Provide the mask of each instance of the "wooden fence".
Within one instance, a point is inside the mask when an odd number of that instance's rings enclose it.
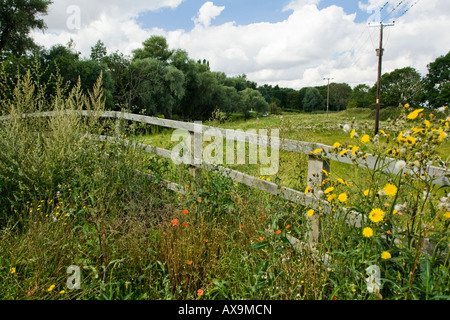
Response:
[[[192,136],[206,133],[211,130],[216,130],[221,133],[223,137],[230,138],[234,140],[266,147],[270,147],[273,143],[283,150],[308,155],[308,169],[307,180],[308,187],[314,189],[321,185],[326,176],[324,172],[330,172],[330,160],[374,170],[380,170],[392,174],[396,174],[400,171],[396,166],[397,160],[386,157],[381,158],[368,154],[362,157],[349,152],[342,156],[334,147],[326,145],[254,134],[237,130],[225,129],[192,123],[171,120],[121,112],[107,111],[97,114],[90,111],[78,111],[82,116],[90,116],[94,115],[98,117],[137,122],[174,129],[180,129],[189,132]],[[320,208],[325,213],[331,213],[332,207],[330,203],[311,194],[289,188],[222,166],[214,166],[201,161],[192,161],[192,168],[209,170],[215,167],[219,172],[237,182],[272,194],[292,202],[316,209]],[[429,166],[420,174],[426,179],[430,179],[434,184],[442,186],[450,186],[449,175],[446,169],[433,166]],[[172,151],[140,143],[133,142],[134,147],[148,153],[169,159],[171,159]],[[308,217],[311,223],[311,230],[308,236],[310,246],[314,247],[319,238],[320,224],[318,215]],[[364,215],[354,212],[348,212],[347,223],[360,227]],[[168,188],[177,192],[183,192],[183,187],[172,182],[163,180],[162,183]],[[44,112],[24,115],[22,117],[49,117],[54,116],[56,112]],[[294,245],[299,245],[299,241],[291,236],[289,240]],[[101,136],[100,139],[106,139],[112,142],[118,142],[112,137]],[[0,120],[8,120],[10,116],[2,116]],[[320,155],[314,154],[316,150],[321,150]],[[132,143],[126,140],[120,141],[127,143]],[[77,111],[64,111],[68,113]]]

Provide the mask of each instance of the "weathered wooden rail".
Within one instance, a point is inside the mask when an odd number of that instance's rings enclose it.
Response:
[[[224,138],[261,146],[270,147],[274,144],[282,150],[308,155],[308,187],[314,189],[321,185],[325,177],[325,172],[330,172],[330,160],[375,170],[381,170],[387,173],[396,174],[400,171],[395,166],[398,160],[385,157],[381,158],[368,154],[363,157],[353,155],[350,151],[341,156],[333,147],[326,145],[255,134],[236,130],[218,128],[195,123],[183,122],[121,112],[109,111],[98,113],[90,111],[64,111],[68,113],[78,113],[83,116],[93,116],[121,120],[126,120],[174,129],[179,129],[187,131],[192,135],[205,134],[212,130],[219,131]],[[312,194],[278,185],[232,169],[221,166],[214,166],[197,159],[192,162],[192,167],[209,170],[215,167],[219,172],[235,181],[253,188],[261,190],[295,203],[315,209],[321,208],[323,213],[331,213],[332,207],[330,203]],[[434,184],[442,186],[449,186],[449,172],[445,169],[429,165],[421,174],[427,179],[431,180]],[[136,148],[148,153],[169,159],[171,159],[172,151],[140,143],[132,142],[122,139],[121,142],[132,144]],[[319,238],[320,224],[318,215],[308,217],[311,223],[311,230],[308,236],[310,246],[313,247]],[[360,228],[363,216],[354,212],[348,212],[347,222]],[[55,116],[57,112],[43,112],[21,115],[25,117],[50,117]],[[177,192],[183,192],[183,187],[169,181],[162,181],[166,187]],[[100,139],[118,142],[115,137],[100,136]],[[290,242],[298,246],[298,240],[291,237]],[[0,122],[11,118],[8,116],[2,116]],[[316,155],[314,151],[321,149],[320,156]]]

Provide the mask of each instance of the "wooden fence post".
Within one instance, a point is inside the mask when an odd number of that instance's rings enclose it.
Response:
[[[329,163],[314,156],[310,155],[308,161],[308,172],[307,183],[308,187],[313,188],[313,189],[319,187],[325,179],[324,171],[329,172],[330,168]],[[315,215],[308,217],[310,224],[311,229],[308,234],[308,241],[311,248],[312,248],[319,242],[320,230],[320,218],[318,213],[313,214]]]

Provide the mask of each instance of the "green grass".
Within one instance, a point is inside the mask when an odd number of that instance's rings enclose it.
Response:
[[[306,214],[310,209],[234,182],[212,171],[202,173],[201,178],[194,179],[183,166],[174,166],[170,161],[150,156],[123,144],[114,144],[91,139],[87,134],[102,134],[144,142],[171,150],[174,144],[170,141],[171,131],[158,128],[152,135],[138,135],[123,122],[118,124],[73,115],[50,118],[21,118],[23,113],[47,110],[104,110],[100,81],[90,95],[74,90],[65,97],[59,90],[49,96],[34,85],[36,80],[31,73],[18,82],[16,91],[1,101],[0,112],[12,116],[10,121],[0,123],[0,234],[0,299],[36,300],[83,299],[97,300],[217,299],[288,300],[305,299],[316,300],[339,299],[373,300],[384,299],[446,299],[450,296],[448,252],[449,223],[443,198],[449,188],[439,189],[412,176],[390,175],[333,163],[329,181],[314,190],[316,196],[330,186],[335,188],[330,192],[333,214],[327,215],[319,209],[312,215],[320,218],[322,231],[314,252],[304,245],[302,250],[289,242],[290,235],[307,244],[310,225]],[[374,145],[363,145],[339,127],[348,123],[361,135],[373,131],[370,112],[352,111],[329,115],[292,114],[225,123],[220,126],[233,129],[264,128],[280,128],[281,137],[332,144],[337,141],[343,144],[358,143],[363,151],[382,152]],[[306,156],[282,152],[280,172],[272,178],[281,184],[302,189],[306,184]],[[372,293],[368,291],[366,268],[374,265],[380,267],[382,287]],[[433,148],[425,146],[425,141],[404,150],[409,162],[419,158],[418,151],[430,151],[423,163],[433,158]],[[75,264],[81,271],[81,289],[70,290],[67,286],[67,269]],[[159,184],[161,177],[186,186],[186,195],[169,191]],[[367,218],[361,226],[351,226],[345,223],[349,211],[357,211]],[[421,241],[425,236],[437,245],[431,255],[424,254]],[[382,222],[371,221],[369,212],[379,207],[386,212]],[[376,194],[389,182],[394,184],[399,192],[386,195]],[[235,166],[258,177],[258,166]],[[394,123],[383,120],[383,128],[394,133]],[[363,228],[371,228],[373,236],[363,237]],[[427,140],[436,142],[439,138],[431,131]],[[438,150],[448,152],[448,142],[444,141]],[[142,172],[152,173],[156,179],[149,179]],[[345,192],[349,201],[338,201]],[[338,182],[339,177],[344,177],[348,184]],[[423,190],[430,190],[428,197],[423,197]]]

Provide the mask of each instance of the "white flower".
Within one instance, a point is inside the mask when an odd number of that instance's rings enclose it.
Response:
[[[444,197],[440,198],[440,203],[438,205],[438,209],[441,210],[445,208],[448,212],[450,209],[450,205],[449,196],[450,194],[446,196],[448,197]]]
[[[350,127],[347,123],[346,125],[344,125],[343,129],[345,132],[349,132],[351,128]]]
[[[408,206],[407,203],[405,203],[401,205],[399,204],[395,205],[394,209],[401,215],[402,213],[406,211]]]
[[[400,160],[396,162],[395,167],[398,171],[399,171],[405,168],[406,166],[406,162],[402,160]]]

